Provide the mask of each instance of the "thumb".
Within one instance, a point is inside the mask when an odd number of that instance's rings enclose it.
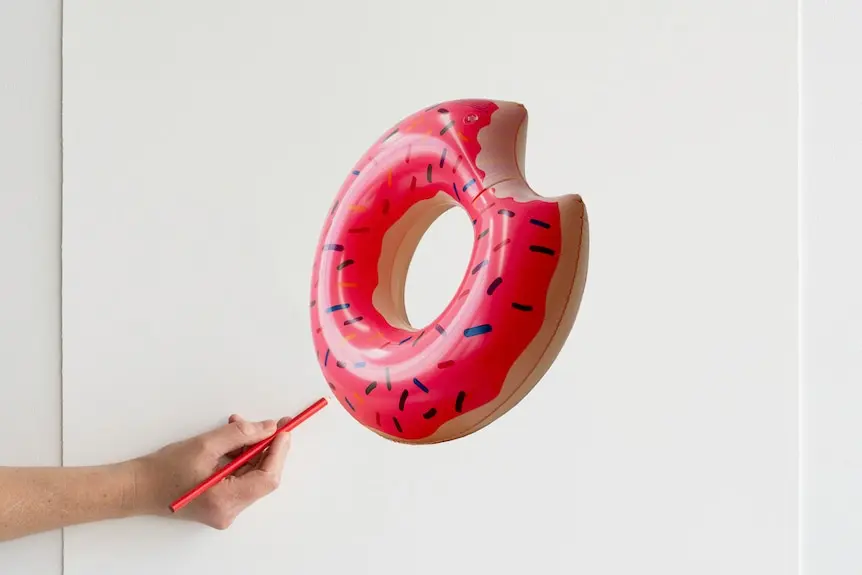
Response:
[[[276,431],[276,424],[272,419],[259,422],[251,422],[240,419],[236,419],[225,425],[210,432],[206,440],[213,450],[222,455],[266,439]]]

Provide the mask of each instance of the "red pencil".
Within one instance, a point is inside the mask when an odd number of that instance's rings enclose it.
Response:
[[[273,435],[251,447],[227,465],[170,505],[171,512],[177,512],[205,491],[237,470],[269,446],[278,433],[291,431],[329,403],[326,398],[321,398],[314,403],[284,425],[276,430]]]

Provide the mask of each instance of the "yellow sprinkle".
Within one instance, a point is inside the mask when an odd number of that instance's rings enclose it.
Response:
[[[360,404],[364,402],[364,399],[358,394],[354,392],[354,395]]]
[[[341,287],[355,287],[359,284],[348,282],[338,282],[338,285]]]
[[[365,206],[352,204],[348,206],[348,209],[352,211],[365,211],[367,208]]]
[[[463,141],[469,141],[469,138],[462,133],[460,132],[456,132],[459,138]]]
[[[350,333],[346,335],[345,334],[344,339],[347,341],[349,341],[355,338],[357,334],[355,333]]]
[[[391,169],[388,173],[388,187],[392,188],[392,172]]]

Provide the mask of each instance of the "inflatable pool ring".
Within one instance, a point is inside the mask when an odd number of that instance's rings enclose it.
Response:
[[[393,441],[408,443],[435,443],[463,437],[491,423],[517,404],[536,384],[553,362],[572,328],[585,286],[588,254],[588,223],[584,204],[577,194],[545,199],[530,190],[522,173],[528,111],[521,104],[486,100],[461,100],[438,104],[410,116],[383,135],[352,169],[328,212],[315,257],[310,304],[314,345],[323,374],[337,400],[360,424]],[[423,327],[410,326],[403,301],[407,267],[423,234],[437,217],[456,205],[468,213],[475,230],[471,261],[456,295],[434,322]]]

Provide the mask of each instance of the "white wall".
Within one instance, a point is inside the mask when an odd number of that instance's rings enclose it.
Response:
[[[312,3],[153,0],[144,4],[91,0],[66,6],[65,49],[66,159],[64,256],[65,456],[72,465],[129,456],[215,424],[233,410],[260,417],[293,412],[325,390],[307,335],[308,276],[320,222],[344,174],[377,135],[404,115],[429,103],[453,97],[488,96],[524,101],[532,113],[528,168],[533,187],[548,195],[579,191],[587,202],[594,230],[591,270],[581,316],[560,359],[537,390],[504,419],[474,437],[428,449],[401,448],[371,436],[334,407],[297,434],[284,489],[223,534],[151,519],[67,530],[66,573],[261,572],[289,569],[296,573],[623,573],[783,575],[794,572],[797,554],[796,7],[785,1],[620,0],[579,3],[472,1]],[[466,248],[457,239],[438,237],[442,254]],[[413,300],[429,298],[436,286],[428,281]],[[429,278],[448,269],[440,261],[427,271]]]
[[[859,407],[862,403],[862,274],[858,255],[862,242],[862,207],[860,161],[862,157],[862,78],[858,72],[858,61],[862,48],[862,4],[855,0],[803,1],[802,104],[802,296],[803,321],[802,342],[803,464],[802,468],[803,568],[804,575],[828,575],[862,572],[862,460]]]
[[[60,463],[60,94],[60,0],[53,0],[0,1],[0,465],[55,465]],[[29,573],[51,575],[61,571],[61,533],[54,532],[0,545],[0,574]]]

